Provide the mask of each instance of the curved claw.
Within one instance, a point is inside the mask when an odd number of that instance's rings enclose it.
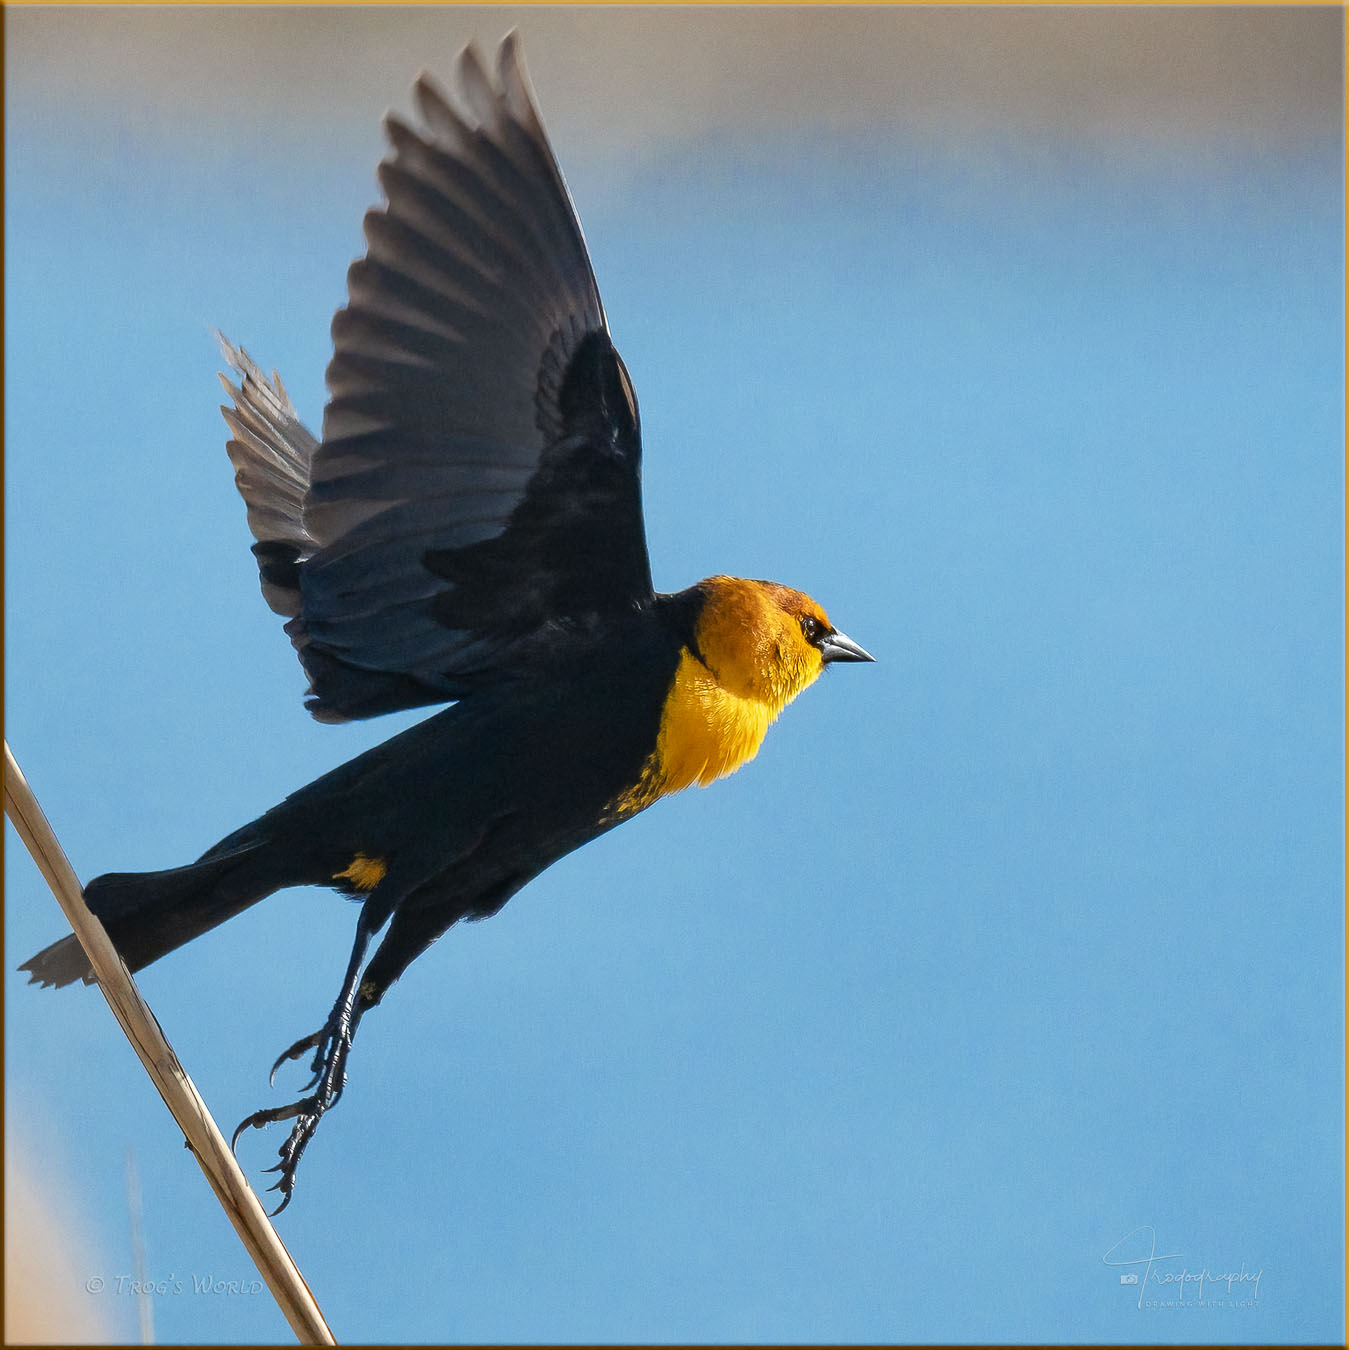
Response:
[[[274,1086],[275,1075],[283,1064],[301,1058],[308,1050],[319,1048],[327,1036],[327,1029],[325,1028],[295,1042],[276,1059],[269,1073],[269,1087]],[[308,1091],[317,1081],[322,1069],[321,1063],[314,1071],[314,1076],[304,1090]]]
[[[269,1213],[268,1218],[276,1218],[289,1204],[293,1196],[293,1188],[286,1188],[283,1192],[281,1201],[277,1208]],[[269,1192],[283,1189],[283,1182],[279,1181],[276,1185],[267,1188]]]
[[[238,1138],[249,1128],[263,1128],[266,1124],[271,1123],[269,1119],[264,1118],[267,1114],[264,1110],[252,1114],[239,1123],[232,1134],[230,1147],[232,1152],[236,1150]]]
[[[310,1098],[274,1108],[264,1108],[247,1117],[237,1126],[231,1141],[231,1147],[233,1151],[241,1134],[248,1128],[262,1129],[271,1124],[291,1119],[316,1106],[314,1099]]]

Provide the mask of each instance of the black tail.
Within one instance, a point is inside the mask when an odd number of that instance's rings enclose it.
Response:
[[[227,920],[290,882],[267,858],[272,851],[257,841],[221,852],[231,841],[226,840],[193,865],[160,871],[130,874],[112,873],[95,878],[85,887],[84,898],[91,911],[100,919],[130,970],[136,971]],[[30,973],[30,982],[63,987],[79,979],[91,984],[94,979],[87,956],[74,936],[69,936],[44,949],[19,968]]]

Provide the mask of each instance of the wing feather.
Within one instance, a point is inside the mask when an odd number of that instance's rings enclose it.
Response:
[[[517,676],[520,655],[547,626],[651,601],[651,583],[641,516],[639,421],[631,384],[611,340],[579,223],[539,118],[513,33],[498,50],[494,78],[472,45],[460,56],[453,98],[423,74],[413,86],[420,127],[386,117],[390,151],[377,174],[386,202],[364,218],[367,253],[348,270],[348,303],[335,317],[322,440],[306,437],[281,389],[246,373],[226,418],[269,602],[291,618],[287,628],[311,681],[309,708],[323,720],[341,720],[468,695],[482,682]],[[243,354],[226,349],[237,371]]]

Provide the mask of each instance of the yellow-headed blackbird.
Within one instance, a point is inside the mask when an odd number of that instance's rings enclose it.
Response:
[[[507,37],[491,79],[472,46],[459,59],[459,111],[425,75],[414,87],[422,128],[388,117],[390,152],[378,170],[387,203],[364,218],[368,253],[348,271],[349,303],[335,315],[322,439],[304,430],[281,384],[225,343],[239,382],[224,413],[267,603],[281,615],[310,683],[307,706],[317,719],[335,722],[453,700],[454,705],[307,785],[182,868],[93,879],[84,896],[131,969],[138,970],[285,886],[324,885],[363,899],[354,947],[337,1002],[323,1028],[287,1049],[274,1066],[312,1053],[313,1080],[296,1103],[252,1114],[238,1128],[295,1120],[276,1169],[284,1208],[302,1151],[341,1090],[356,1025],[415,958],[459,919],[487,917],[552,862],[670,793],[728,775],[755,755],[771,721],[832,662],[872,660],[806,595],[778,584],[716,575],[674,595],[653,592],[641,513],[639,416],[634,390],[611,339],[578,221],[532,100],[515,36]],[[82,948],[67,936],[22,967],[46,985],[93,979]],[[368,963],[368,944],[389,925]]]

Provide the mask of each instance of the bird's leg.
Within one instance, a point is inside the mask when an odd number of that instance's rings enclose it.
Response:
[[[309,1094],[285,1106],[261,1109],[240,1122],[231,1141],[232,1149],[244,1130],[292,1119],[296,1122],[286,1142],[278,1149],[280,1161],[271,1170],[281,1174],[273,1188],[283,1196],[273,1216],[284,1210],[292,1196],[298,1164],[324,1113],[337,1103],[345,1083],[345,1066],[361,1013],[356,1000],[363,961],[372,934],[380,925],[370,904],[365,905],[358,922],[355,942],[341,992],[323,1029],[294,1043],[273,1065],[272,1077],[282,1063],[302,1057],[311,1048],[315,1053],[311,1066],[315,1074],[304,1090]]]

